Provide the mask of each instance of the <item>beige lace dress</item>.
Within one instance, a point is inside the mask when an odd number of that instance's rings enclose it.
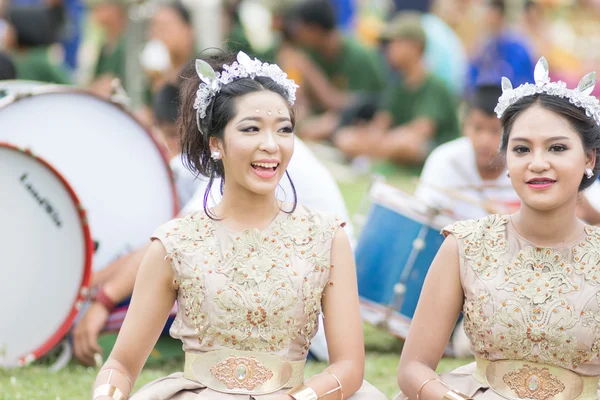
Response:
[[[178,313],[170,331],[172,337],[181,339],[186,356],[185,370],[149,383],[131,397],[135,400],[191,399],[244,400],[254,399],[265,400],[287,391],[289,387],[303,382],[304,366],[311,340],[317,330],[323,292],[326,286],[334,283],[329,281],[331,244],[336,231],[344,224],[335,217],[299,205],[292,214],[281,212],[263,232],[257,229],[237,232],[199,212],[172,221],[160,227],[152,237],[161,241],[165,247],[175,275],[174,285],[178,292]],[[377,400],[387,398],[366,381],[359,392],[352,396],[352,400]]]
[[[578,399],[597,399],[600,368],[600,228],[587,226],[577,241],[557,248],[540,247],[523,238],[516,232],[509,216],[494,215],[481,219],[454,223],[443,230],[444,235],[454,235],[458,243],[460,259],[460,278],[465,298],[463,309],[465,330],[471,342],[471,349],[476,358],[476,362],[440,376],[442,381],[468,395],[481,399],[526,398],[539,400]]]

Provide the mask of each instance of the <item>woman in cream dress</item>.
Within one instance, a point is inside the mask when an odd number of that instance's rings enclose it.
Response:
[[[285,172],[294,147],[294,115],[292,107],[296,85],[276,66],[261,63],[240,52],[236,59],[226,56],[197,61],[187,74],[182,87],[180,129],[183,153],[192,170],[213,179],[221,178],[222,201],[210,210],[205,199],[204,210],[167,223],[156,230],[152,242],[138,273],[130,307],[114,349],[95,381],[94,400],[126,398],[157,338],[174,302],[178,300],[178,312],[170,334],[182,340],[185,357],[184,371],[156,380],[143,387],[131,397],[136,400],[199,399],[234,400],[292,400],[339,399],[380,400],[386,397],[363,380],[364,366],[364,348],[353,255],[341,221],[332,215],[297,204],[280,204],[274,193]],[[323,310],[325,325],[331,364],[324,372],[304,381],[304,367],[311,340],[318,328],[318,317]]]
[[[503,92],[496,110],[502,119],[503,133],[501,152],[505,154],[509,175],[522,204],[519,211],[511,215],[493,215],[482,219],[458,222],[442,230],[446,239],[430,268],[401,358],[398,380],[402,393],[397,397],[426,400],[475,398],[480,399],[593,400],[598,398],[598,379],[600,372],[600,229],[583,223],[576,216],[576,208],[580,194],[598,178],[600,139],[600,108],[598,100],[589,95],[595,84],[595,75],[585,76],[577,89],[569,90],[562,83],[549,81],[547,62],[541,58],[535,70],[535,83],[514,89],[508,80],[503,80]],[[435,369],[461,310],[464,315],[464,324],[476,362],[448,373],[437,375]]]

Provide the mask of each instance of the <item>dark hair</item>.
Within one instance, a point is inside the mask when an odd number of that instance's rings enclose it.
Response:
[[[193,172],[209,178],[209,182],[204,197],[204,211],[210,216],[207,209],[208,198],[212,184],[217,177],[222,179],[220,190],[222,194],[225,179],[223,164],[221,160],[216,161],[211,158],[210,138],[214,137],[223,140],[225,127],[236,116],[236,99],[247,94],[267,90],[278,94],[287,100],[286,92],[283,87],[267,77],[245,78],[237,79],[230,83],[222,86],[220,90],[211,101],[206,111],[206,116],[198,122],[195,108],[193,108],[196,97],[196,93],[201,82],[195,70],[195,60],[192,60],[184,70],[182,76],[183,82],[180,88],[180,100],[181,108],[177,123],[185,165]],[[217,72],[221,72],[223,65],[233,63],[236,59],[234,54],[223,53],[202,58]],[[286,172],[293,191],[294,200],[292,212],[295,210],[297,202],[295,187],[287,171]],[[295,126],[295,117],[293,107],[289,107],[292,125]]]
[[[0,52],[0,80],[11,80],[16,79],[17,75],[16,69],[14,64],[9,56],[5,52]]]
[[[498,85],[486,84],[484,85],[478,85],[475,89],[473,94],[468,102],[468,106],[470,110],[476,109],[484,113],[489,116],[496,115],[494,110],[498,102],[499,97],[502,95],[502,88]]]
[[[331,31],[335,29],[336,25],[336,18],[335,11],[329,0],[305,0],[289,8],[285,14],[287,22],[300,22],[309,25],[316,26],[326,31]]]
[[[169,83],[165,83],[152,98],[152,109],[156,122],[160,124],[175,124],[178,118],[179,112],[179,100],[180,92],[178,84]]]
[[[530,96],[526,96],[510,106],[504,113],[501,120],[503,128],[503,134],[500,148],[500,152],[506,154],[510,134],[516,118],[524,111],[536,104],[543,108],[553,112],[559,115],[568,121],[571,126],[580,136],[585,151],[591,151],[596,150],[596,162],[593,170],[594,174],[591,178],[583,177],[578,189],[580,191],[584,190],[593,184],[597,178],[600,170],[600,134],[600,128],[593,118],[587,116],[585,110],[572,104],[566,99],[546,94],[538,94]]]
[[[538,5],[536,1],[532,0],[526,0],[524,6],[524,10],[527,11],[538,8],[539,5]]]
[[[191,14],[188,8],[179,2],[173,3],[167,3],[161,7],[169,9],[175,12],[182,22],[189,26],[193,23]]]
[[[506,10],[506,4],[505,0],[488,0],[488,6],[495,9],[499,12],[504,16],[505,16]]]

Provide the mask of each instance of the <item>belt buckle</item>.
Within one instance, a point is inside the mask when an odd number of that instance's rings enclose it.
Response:
[[[525,362],[508,360],[491,362],[486,368],[485,375],[491,389],[503,397],[510,399],[559,400],[576,399],[583,391],[583,382],[579,376],[573,372],[560,368]],[[565,386],[565,382],[570,383],[569,387]]]
[[[290,380],[292,376],[292,367],[290,363],[278,356],[253,352],[221,350],[205,353],[195,361],[192,367],[193,373],[197,381],[209,388],[222,393],[237,394],[260,395],[272,393],[284,387]]]
[[[273,377],[273,372],[267,368],[253,357],[245,357],[231,356],[217,364],[210,369],[211,374],[230,389],[240,389],[253,390],[259,385],[263,384]]]

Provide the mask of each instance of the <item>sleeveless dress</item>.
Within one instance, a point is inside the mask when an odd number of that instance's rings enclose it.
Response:
[[[212,220],[202,211],[169,222],[158,228],[152,238],[162,241],[174,272],[174,286],[178,291],[178,311],[170,331],[171,336],[181,339],[186,356],[186,368],[184,373],[176,373],[149,383],[132,396],[133,400],[200,399],[233,400],[267,400],[288,391],[291,384],[273,393],[259,395],[223,393],[219,387],[224,383],[252,387],[272,376],[274,371],[263,368],[274,358],[290,363],[299,379],[298,383],[302,383],[304,366],[311,340],[317,331],[323,293],[327,285],[336,284],[329,281],[331,244],[337,230],[344,225],[340,220],[326,213],[316,212],[299,204],[293,213],[280,212],[267,228],[261,231],[257,229],[235,232],[220,222]],[[196,357],[208,360],[214,354],[225,354],[226,359],[200,374],[204,382],[213,382],[216,386],[201,384],[190,365]],[[349,398],[355,400],[378,400],[387,398],[365,381],[360,391]],[[232,360],[245,360],[243,364],[231,367],[226,363]],[[206,362],[200,362],[194,367],[202,368]],[[234,376],[223,376],[224,372]]]
[[[458,243],[460,263],[460,278],[465,298],[463,307],[464,325],[476,362],[439,376],[443,382],[465,394],[480,399],[525,398],[540,400],[571,399],[600,399],[597,386],[600,367],[600,229],[587,225],[578,240],[558,248],[539,247],[523,238],[516,232],[509,216],[493,215],[481,219],[457,222],[443,229],[443,235],[454,235]],[[401,393],[396,399],[405,398]]]

